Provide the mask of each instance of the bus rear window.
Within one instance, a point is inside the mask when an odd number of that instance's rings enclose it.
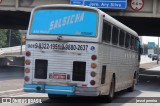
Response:
[[[45,9],[47,10],[39,10],[35,11],[33,16],[32,21],[30,32],[30,34],[34,34],[53,35],[61,35],[78,36],[86,36],[95,37],[97,32],[97,13],[92,11],[82,10],[67,10],[59,9],[51,10]]]

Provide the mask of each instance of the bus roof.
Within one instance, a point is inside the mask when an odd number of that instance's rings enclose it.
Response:
[[[51,8],[49,7],[56,8],[74,8],[83,9],[81,8],[85,9],[89,9],[97,11],[101,12],[99,11],[102,11],[96,8],[87,6],[77,5],[61,4],[51,4],[49,5],[43,5],[35,7],[33,10],[34,11],[38,9],[45,8]]]

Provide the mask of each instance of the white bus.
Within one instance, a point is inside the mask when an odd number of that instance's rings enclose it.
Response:
[[[120,91],[124,89],[128,89],[129,91],[133,91],[139,68],[140,54],[140,43],[139,38],[137,33],[123,24],[113,18],[100,10],[96,8],[89,7],[83,6],[59,5],[45,5],[34,8],[32,12],[26,40],[25,72],[25,78],[24,91],[26,92],[47,93],[49,98],[53,98],[59,96],[104,96],[108,97],[108,100],[112,100],[115,92]]]

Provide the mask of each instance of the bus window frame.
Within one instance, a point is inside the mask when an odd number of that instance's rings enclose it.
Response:
[[[140,41],[138,37],[135,37],[135,51],[138,52],[140,47]],[[138,49],[137,46],[137,41],[139,43],[138,45]]]
[[[117,26],[113,25],[112,26],[112,36],[111,34],[112,38],[111,41],[113,45],[118,45],[119,32],[119,28]],[[114,30],[113,32],[114,27],[118,32],[118,36],[114,36],[115,37],[117,37],[117,40],[114,40],[118,42],[114,43],[113,44],[113,34]]]
[[[102,24],[102,37],[101,37],[101,40],[102,42],[109,43],[111,42],[111,37],[112,37],[112,24],[105,20],[105,19],[103,19],[103,24]],[[103,27],[105,22],[110,27],[110,38],[109,41],[107,41],[107,37],[106,38],[105,40],[103,40],[103,29],[105,28]],[[107,35],[106,36],[107,36]]]
[[[126,49],[130,49],[130,42],[131,34],[127,32],[126,31],[125,43],[125,47]],[[128,45],[126,48],[126,39],[128,35],[129,37],[128,41],[127,39],[128,43],[127,41]]]
[[[125,31],[121,29],[120,28],[119,35],[119,45],[120,47],[124,47],[125,45],[125,41],[126,31]],[[123,46],[121,45],[120,44],[120,33],[123,32],[124,34],[123,42]]]
[[[131,33],[130,38],[130,49],[133,50],[134,50],[134,42],[135,38]],[[132,38],[133,38],[133,39],[132,40]]]

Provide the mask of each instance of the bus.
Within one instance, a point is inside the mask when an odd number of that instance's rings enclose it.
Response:
[[[128,91],[133,91],[138,75],[139,70],[140,54],[140,41],[137,33],[128,27],[123,24],[97,8],[84,6],[60,4],[61,5],[45,5],[36,7],[32,11],[28,30],[26,40],[25,66],[24,87],[24,92],[46,93],[50,99],[58,97],[81,96],[91,96],[104,97],[110,101],[113,99],[115,92],[122,91],[120,90],[128,89]]]

